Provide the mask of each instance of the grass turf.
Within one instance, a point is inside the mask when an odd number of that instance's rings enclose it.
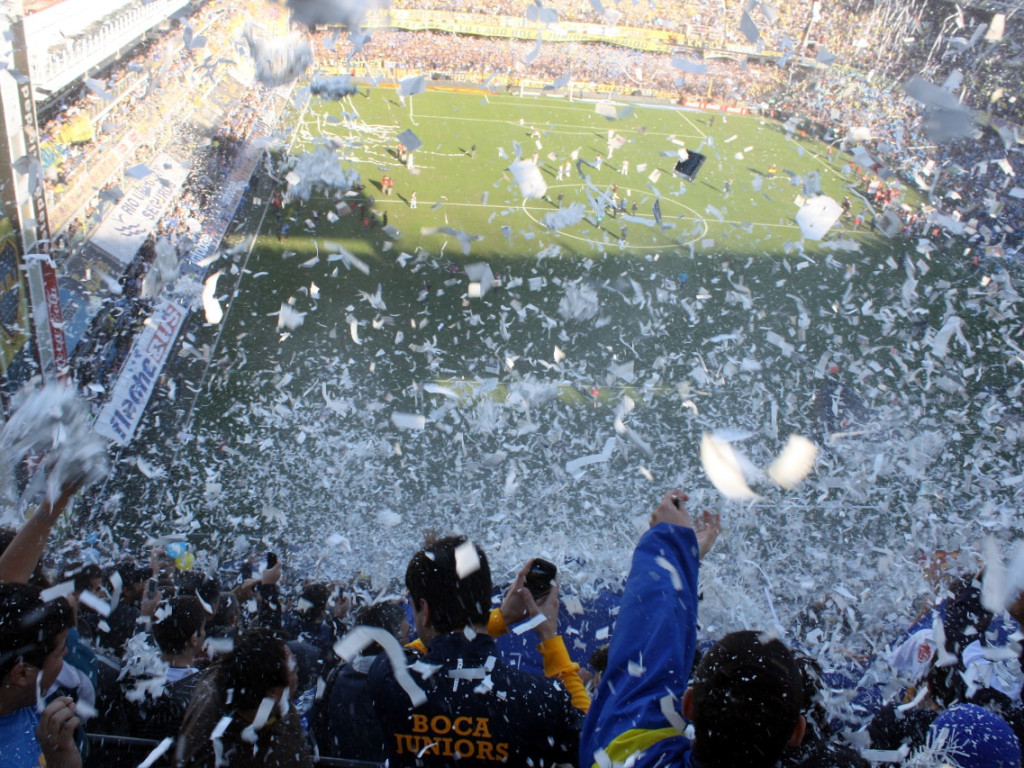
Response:
[[[545,237],[544,217],[555,209],[559,193],[565,207],[577,202],[587,206],[587,220],[563,231],[551,241],[565,251],[589,257],[612,252],[636,255],[683,250],[690,255],[780,255],[795,248],[801,236],[794,219],[804,178],[817,171],[823,193],[840,200],[854,180],[844,167],[846,160],[838,151],[829,155],[822,143],[788,135],[779,125],[756,117],[709,114],[677,109],[638,106],[625,120],[609,120],[596,113],[593,102],[569,102],[560,98],[433,91],[413,97],[402,107],[391,89],[369,89],[370,97],[359,95],[339,105],[316,101],[305,115],[294,151],[300,151],[324,136],[333,137],[363,176],[367,194],[375,196],[375,208],[403,233],[395,248],[410,251],[418,247],[437,254],[446,237],[421,233],[445,225],[484,238],[472,246],[473,256],[503,259],[535,255],[537,238]],[[619,243],[622,221],[606,215],[598,227],[585,184],[573,166],[569,179],[556,180],[555,168],[576,151],[590,182],[590,199],[617,184],[617,192],[645,223],[629,222],[626,245]],[[552,200],[524,200],[507,170],[518,142],[524,160],[537,155]],[[359,221],[348,221],[333,230],[317,227],[316,235],[355,237],[354,251],[372,258],[381,254],[382,234],[362,238]],[[706,155],[708,159],[694,183],[672,175],[679,145]],[[410,172],[396,157],[397,134],[409,128],[424,142],[414,154],[415,170]],[[610,130],[627,142],[609,160],[608,141]],[[660,196],[664,230],[653,225],[652,204]],[[851,233],[873,248],[885,248],[879,239],[866,236],[867,221],[861,233]],[[379,188],[385,174],[395,180],[394,194],[388,197]],[[352,124],[335,122],[346,112],[360,117]],[[419,205],[413,211],[408,202],[414,191]],[[854,197],[854,215],[866,207]],[[629,174],[619,173],[623,160],[629,162]],[[598,154],[605,157],[601,168],[594,167]],[[807,244],[808,253],[820,252],[815,244]],[[453,257],[451,241],[444,252]]]

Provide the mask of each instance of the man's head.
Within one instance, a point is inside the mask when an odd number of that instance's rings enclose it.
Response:
[[[303,620],[311,622],[320,619],[326,607],[330,594],[330,590],[326,584],[318,582],[307,585],[303,588],[298,605],[297,611]]]
[[[488,562],[484,553],[464,536],[440,538],[414,555],[407,568],[405,581],[412,600],[417,632],[423,637],[425,628],[436,634],[461,630],[467,626],[486,624],[490,607],[492,584]]]
[[[151,575],[149,567],[140,566],[128,559],[119,563],[113,568],[108,576],[109,582],[115,572],[121,579],[121,601],[131,604],[138,604],[143,596],[146,584]]]
[[[293,695],[297,684],[295,664],[282,636],[270,630],[259,628],[249,630],[236,640],[232,651],[221,660],[218,681],[219,686],[226,703],[240,710],[256,710],[265,697],[279,700],[287,689]]]
[[[760,632],[742,631],[727,635],[713,645],[702,657],[683,702],[683,713],[693,724],[695,731],[694,756],[702,765],[714,768],[742,765],[751,768],[774,765],[787,745],[797,746],[802,738],[806,724],[801,712],[804,704],[801,672],[790,650],[779,640],[765,638]]]
[[[209,619],[218,612],[221,592],[221,586],[219,580],[200,571],[184,571],[177,574],[176,581],[177,595],[195,595],[201,599],[208,614]]]
[[[211,621],[211,625],[228,628],[236,626],[241,616],[241,609],[237,598],[230,592],[222,592],[219,603],[218,610]]]
[[[177,656],[189,650],[197,652],[202,645],[204,628],[207,616],[200,600],[194,595],[179,595],[169,599],[159,607],[156,615],[161,618],[154,624],[152,630],[153,636],[164,656]]]
[[[52,684],[60,670],[64,654],[67,631],[73,622],[72,609],[62,597],[44,603],[39,587],[14,583],[0,584],[0,713],[4,714],[14,709],[34,704],[37,690],[45,692]]]
[[[407,642],[410,628],[405,609],[397,603],[389,601],[381,601],[361,608],[356,615],[356,625],[383,628],[402,643]],[[364,655],[375,655],[383,650],[375,643],[364,651]]]
[[[107,595],[103,586],[103,571],[97,564],[84,564],[70,567],[63,572],[62,581],[73,580],[73,592],[78,595],[85,591],[89,591],[102,599],[106,599]]]

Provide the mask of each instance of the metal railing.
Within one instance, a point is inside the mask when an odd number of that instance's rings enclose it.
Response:
[[[144,750],[151,753],[161,742],[157,740],[109,734],[102,734],[88,733],[90,748],[90,762],[95,762],[94,758],[102,756],[102,751],[105,746],[138,749],[140,753]],[[384,768],[382,763],[336,758],[314,756],[313,761],[315,765],[337,768]],[[160,764],[159,760],[156,764]]]

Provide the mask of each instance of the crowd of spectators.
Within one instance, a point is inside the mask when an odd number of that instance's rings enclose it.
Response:
[[[710,0],[681,0],[677,2],[592,2],[588,0],[555,0],[543,4],[546,9],[556,11],[559,21],[631,28],[667,30],[677,34],[680,40],[697,41],[703,46],[750,45],[739,28],[745,4],[730,5]],[[394,0],[392,7],[398,9],[421,10],[521,17],[527,14],[527,6],[508,0],[425,0]],[[757,22],[765,26],[764,35],[769,33],[767,21],[771,20],[772,29],[798,40],[812,20],[812,1],[802,0],[795,3],[776,4],[763,14],[755,14]],[[844,3],[822,8],[825,17],[849,18],[850,10]]]
[[[168,139],[170,130],[198,104],[212,83],[219,61],[232,53],[232,28],[239,20],[242,12],[226,13],[220,3],[203,3],[185,22],[210,42],[202,47],[191,48],[183,44],[181,27],[175,26],[165,35],[143,41],[129,56],[119,60],[94,79],[97,85],[92,89],[80,84],[48,102],[40,109],[41,143],[57,148],[44,174],[50,206],[58,206],[70,189],[69,180],[79,184],[90,168],[103,161],[130,132],[140,144],[153,147]],[[83,115],[87,117],[93,129],[78,134],[65,130]],[[136,157],[114,158],[115,176],[140,159]],[[76,221],[76,228],[80,231],[88,228],[87,214]]]
[[[372,72],[402,70],[431,72],[457,79],[467,79],[482,82],[496,74],[509,74],[513,80],[528,76],[534,80],[552,82],[567,74],[577,91],[613,90],[628,94],[634,92],[654,93],[671,98],[687,91],[709,99],[727,99],[740,104],[758,103],[785,79],[785,72],[774,66],[753,72],[743,63],[727,59],[707,60],[707,75],[679,86],[680,72],[665,55],[641,51],[608,44],[567,42],[542,43],[536,57],[531,56],[538,45],[533,41],[503,40],[430,31],[380,30],[363,48],[360,61]],[[317,41],[321,60],[332,58],[324,44],[330,35],[321,35]]]
[[[206,3],[186,20],[194,29],[209,35],[210,45],[191,49],[184,44],[178,27],[168,35],[143,42],[133,53],[115,64],[97,80],[105,95],[84,87],[49,103],[41,113],[45,141],[59,141],[68,125],[86,115],[95,125],[95,136],[74,144],[62,144],[63,151],[45,175],[51,205],[58,205],[71,189],[66,181],[87,179],[91,168],[113,154],[112,167],[120,178],[127,167],[148,164],[192,110],[180,109],[183,100],[193,107],[215,80],[210,62],[231,51],[231,26],[239,21],[241,12],[226,13],[219,3]],[[72,367],[81,391],[99,407],[128,354],[135,337],[150,313],[161,283],[148,277],[161,242],[168,244],[179,257],[188,252],[199,232],[199,223],[238,150],[250,134],[267,90],[258,84],[246,90],[208,140],[175,147],[191,169],[180,192],[162,216],[108,296],[101,301],[73,354]],[[82,248],[91,229],[123,193],[119,177],[105,183],[54,239],[52,252],[60,260],[71,258]],[[118,142],[131,131],[135,138],[130,156],[119,156]]]
[[[430,537],[408,562],[402,588],[390,583],[380,590],[361,578],[338,583],[296,574],[272,552],[219,565],[196,558],[186,542],[171,536],[146,543],[147,551],[113,550],[94,539],[45,550],[52,527],[78,489],[71,481],[51,504],[48,496],[20,531],[0,531],[0,731],[9,765],[33,765],[42,755],[51,767],[146,765],[308,766],[331,758],[403,766],[485,765],[497,761],[517,765],[670,764],[707,766],[867,767],[862,748],[881,764],[1019,767],[1023,729],[1021,650],[1010,634],[1024,616],[1024,592],[1014,595],[1002,614],[981,598],[981,574],[965,574],[946,583],[934,619],[893,643],[883,701],[875,700],[857,722],[837,720],[826,695],[826,669],[767,632],[743,630],[712,639],[698,635],[699,571],[722,530],[719,514],[689,515],[682,490],[668,492],[651,513],[650,528],[638,541],[609,644],[592,656],[593,670],[572,662],[559,628],[560,595],[556,568],[536,558],[527,562],[506,589],[495,591],[486,553],[463,536]],[[494,639],[511,629],[536,632],[543,676],[523,671],[503,657]]]
[[[98,401],[118,372],[126,359],[136,335],[152,311],[152,302],[135,297],[123,296],[106,298],[90,325],[89,331],[76,348],[72,363],[73,376],[80,390],[91,399]]]

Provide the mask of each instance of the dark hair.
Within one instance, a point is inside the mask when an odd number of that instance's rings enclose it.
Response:
[[[366,626],[382,628],[397,638],[402,633],[402,622],[408,618],[404,608],[398,603],[391,601],[383,601],[361,608],[356,615],[356,624]]]
[[[792,735],[803,707],[803,682],[800,671],[790,650],[778,639],[762,639],[762,632],[740,631],[727,635],[717,642],[705,653],[693,675],[692,686],[693,692],[694,758],[704,766],[727,768],[740,765],[750,768],[773,767]]]
[[[825,687],[824,678],[824,673],[819,663],[813,658],[803,654],[796,654],[795,660],[801,676],[803,707],[801,712],[804,716],[808,726],[804,741],[806,743],[811,740],[823,740],[829,738],[831,730],[828,715],[821,697]]]
[[[125,560],[118,563],[107,573],[108,582],[115,572],[120,575],[123,588],[126,588],[133,584],[146,581],[153,575],[149,567],[139,565],[133,561],[129,560]]]
[[[460,579],[457,571],[455,550],[469,541],[465,536],[439,538],[417,553],[411,559],[406,572],[406,586],[415,605],[420,600],[425,600],[430,608],[431,626],[441,634],[462,629],[468,625],[487,623],[491,598],[492,584],[490,569],[483,551],[473,544],[480,566]]]
[[[401,639],[402,631],[402,622],[408,619],[405,608],[401,605],[392,601],[382,601],[363,607],[356,613],[355,620],[356,625],[381,628],[385,630],[397,639]],[[373,643],[362,652],[367,656],[372,656],[383,652],[383,648],[377,643]]]
[[[197,595],[213,611],[221,594],[221,586],[219,580],[200,571],[187,571],[178,573],[176,580],[177,594],[182,595]]]
[[[221,592],[218,609],[211,621],[212,625],[224,627],[229,627],[236,624],[241,614],[241,609],[237,598],[230,592]]]
[[[279,686],[287,687],[289,683],[287,652],[285,641],[282,635],[272,630],[254,627],[236,639],[233,650],[221,660],[218,675],[218,683],[225,705],[230,709],[250,710],[258,707],[270,689]]]
[[[327,585],[322,583],[313,583],[305,587],[301,594],[300,599],[308,603],[308,606],[302,605],[296,609],[296,613],[301,617],[303,621],[314,621],[320,617],[325,609],[330,595],[330,591]]]
[[[157,612],[169,609],[170,613],[153,625],[152,633],[161,651],[166,654],[177,654],[183,652],[187,647],[191,638],[203,629],[206,619],[206,614],[201,602],[195,595],[178,595],[163,602]]]
[[[74,592],[78,593],[88,589],[93,581],[98,579],[102,580],[103,576],[103,572],[99,565],[93,564],[80,565],[77,570],[65,573],[73,578]]]
[[[939,666],[937,657],[933,661],[924,680],[931,696],[940,707],[944,709],[958,703],[967,701],[967,684],[963,677],[963,671],[958,664]]]
[[[596,672],[603,673],[607,670],[608,663],[609,645],[603,645],[595,650],[591,655],[589,659],[589,663],[592,669]]]
[[[36,586],[17,583],[1,583],[0,588],[0,679],[4,678],[20,661],[42,668],[46,658],[54,649],[54,639],[63,631],[71,627],[73,622],[72,609],[65,599],[59,598],[44,602],[41,596],[41,589]]]

